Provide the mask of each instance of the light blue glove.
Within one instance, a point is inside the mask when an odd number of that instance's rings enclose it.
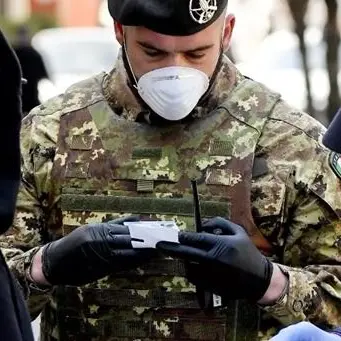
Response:
[[[308,322],[302,322],[297,324],[290,326],[280,331],[281,332],[269,341],[341,341],[341,337],[324,331],[323,330]]]

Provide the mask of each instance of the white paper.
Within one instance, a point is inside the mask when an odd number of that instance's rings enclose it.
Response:
[[[222,305],[222,300],[220,296],[213,294],[213,306],[214,308],[221,307]]]
[[[125,222],[124,225],[128,227],[132,241],[133,248],[156,248],[156,244],[161,241],[171,242],[175,243],[179,243],[179,229],[175,222],[171,221],[142,221],[140,222]]]

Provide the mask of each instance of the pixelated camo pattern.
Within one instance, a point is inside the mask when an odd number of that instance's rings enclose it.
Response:
[[[224,61],[208,102],[196,110],[197,119],[185,126],[157,127],[135,121],[141,109],[127,83],[122,61],[120,58],[115,69],[110,75],[101,75],[73,86],[64,94],[34,109],[24,121],[22,129],[22,163],[23,179],[18,201],[16,220],[12,229],[0,242],[11,268],[27,294],[32,317],[37,315],[44,306],[42,340],[130,341],[135,340],[268,340],[280,325],[307,319],[315,323],[341,325],[341,277],[339,248],[341,235],[339,219],[341,206],[340,183],[328,164],[329,151],[320,144],[325,129],[310,117],[289,107],[274,94],[258,83],[244,79],[229,61]],[[194,288],[185,280],[185,267],[177,260],[159,258],[132,272],[113,275],[81,288],[58,288],[53,294],[27,288],[25,273],[32,256],[45,241],[59,238],[82,224],[107,220],[118,216],[140,213],[146,219],[174,219],[182,230],[193,230],[190,178],[198,179],[203,215],[208,217],[218,215],[240,219],[240,211],[248,220],[244,224],[253,240],[263,245],[264,237],[271,246],[271,258],[281,264],[290,281],[289,293],[282,302],[263,309],[261,329],[257,331],[257,309],[246,302],[232,302],[227,310],[219,311],[214,317],[206,315],[198,309]],[[251,194],[248,205],[246,191],[248,187]],[[248,224],[251,211],[254,224]]]

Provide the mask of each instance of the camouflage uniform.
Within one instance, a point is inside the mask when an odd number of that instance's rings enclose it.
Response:
[[[204,106],[196,108],[193,120],[181,125],[158,127],[148,124],[148,113],[144,113],[127,84],[126,74],[120,57],[114,70],[108,75],[103,74],[73,86],[65,93],[34,109],[24,121],[22,129],[22,183],[17,206],[16,223],[0,244],[11,267],[27,297],[33,317],[44,308],[42,319],[42,340],[163,340],[253,340],[246,330],[256,323],[256,312],[241,305],[238,318],[249,316],[238,335],[221,324],[222,318],[233,321],[239,309],[223,311],[213,317],[197,311],[194,289],[187,281],[180,261],[162,258],[130,273],[110,276],[81,288],[59,287],[54,291],[44,291],[27,282],[25,274],[33,256],[44,242],[61,237],[76,227],[91,222],[105,221],[113,217],[138,213],[156,219],[174,219],[181,229],[193,230],[193,220],[186,201],[190,196],[189,178],[198,177],[204,216],[220,215],[230,217],[227,198],[241,181],[241,175],[228,162],[247,158],[253,153],[252,180],[250,184],[252,217],[260,232],[271,245],[271,257],[289,277],[289,293],[272,306],[262,307],[263,320],[259,337],[266,341],[280,323],[286,324],[307,319],[314,322],[341,325],[341,275],[339,246],[341,235],[339,219],[341,206],[340,181],[329,165],[330,152],[320,144],[325,129],[308,115],[294,110],[263,86],[242,76],[228,60],[224,60],[211,93]],[[252,239],[262,245],[262,238],[250,232]],[[234,214],[234,219],[241,223],[244,218]],[[186,310],[185,323],[180,319]],[[143,115],[144,123],[136,123]],[[174,207],[174,199],[182,207]]]

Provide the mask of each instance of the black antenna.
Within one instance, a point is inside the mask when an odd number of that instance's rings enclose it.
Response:
[[[197,181],[195,180],[191,180],[191,183],[193,195],[194,211],[194,215],[196,231],[198,233],[203,232],[202,224],[201,219],[201,212],[199,196],[197,186]],[[196,290],[197,294],[198,302],[201,308],[202,309],[203,309],[205,313],[209,313],[212,311],[213,307],[213,293],[209,292],[203,290],[197,286]]]
[[[202,227],[201,218],[201,213],[199,197],[197,186],[197,181],[195,180],[191,180],[192,189],[193,193],[194,211],[195,224],[196,230],[198,233],[203,231]]]

